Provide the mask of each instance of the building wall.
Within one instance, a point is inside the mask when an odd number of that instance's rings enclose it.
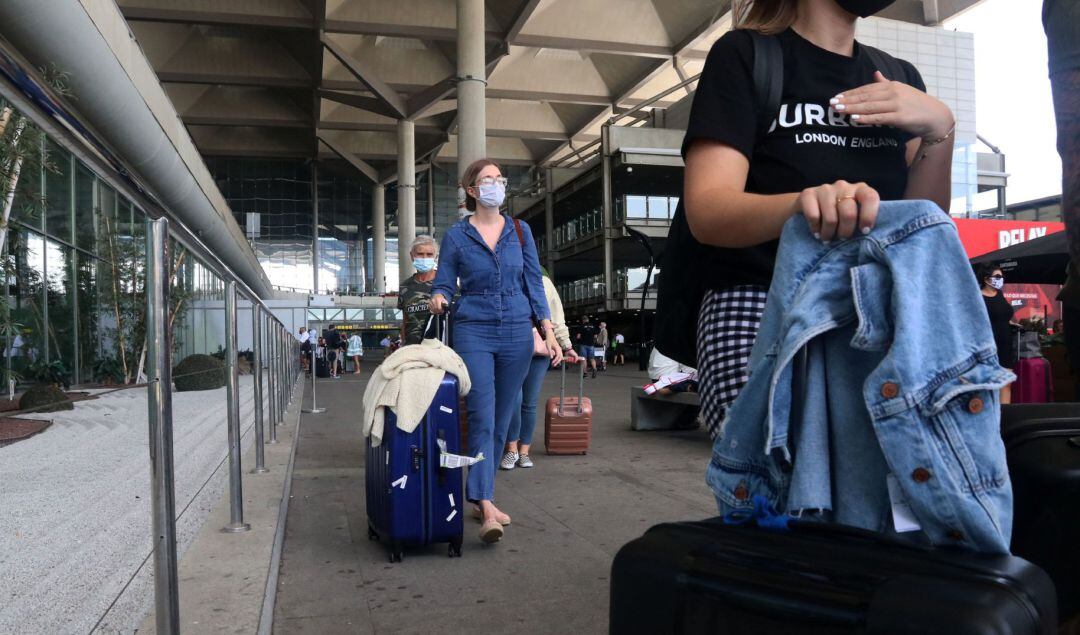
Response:
[[[953,203],[949,213],[963,215],[974,212],[974,197],[977,192],[976,169],[976,131],[974,45],[973,34],[882,19],[858,20],[856,36],[859,41],[878,48],[913,64],[919,71],[926,85],[927,92],[941,100],[953,111],[957,124],[952,176],[952,189]]]

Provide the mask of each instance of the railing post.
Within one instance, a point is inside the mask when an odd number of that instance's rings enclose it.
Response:
[[[281,395],[282,425],[285,421],[285,414],[289,400],[289,384],[286,363],[286,338],[288,334],[283,325],[278,334],[279,348],[281,352],[281,357],[279,361],[279,367],[282,380]]]
[[[265,473],[269,471],[265,466],[265,455],[264,440],[265,436],[264,425],[263,390],[262,381],[262,344],[261,311],[256,301],[252,300],[253,347],[253,381],[255,425],[256,465],[252,474]]]
[[[242,477],[241,454],[241,440],[239,414],[238,376],[236,343],[237,335],[237,293],[235,281],[229,281],[226,285],[225,296],[227,395],[230,503],[230,523],[221,530],[230,533],[237,533],[250,530],[250,525],[243,521]]]
[[[268,415],[267,419],[270,435],[269,444],[278,444],[276,427],[277,425],[277,419],[275,403],[276,387],[273,363],[273,351],[274,351],[272,334],[274,328],[273,315],[268,313],[266,317],[265,331],[266,359],[266,369],[268,385],[267,395],[266,393]]]
[[[294,368],[296,361],[296,338],[293,334],[292,330],[286,330],[285,335],[285,375],[288,379],[288,403],[292,405],[294,388],[296,388],[296,372]]]
[[[147,219],[146,243],[147,263],[146,269],[148,384],[148,414],[152,481],[151,485],[156,629],[159,634],[179,634],[179,614],[176,539],[171,386],[171,336],[168,329],[170,266],[168,250],[168,219]]]

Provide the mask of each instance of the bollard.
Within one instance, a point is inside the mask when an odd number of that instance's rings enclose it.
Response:
[[[256,467],[252,470],[253,474],[265,473],[270,471],[265,467],[263,394],[261,365],[263,353],[261,339],[262,332],[261,325],[261,312],[259,307],[253,300],[252,304],[253,336],[253,366],[255,422]]]
[[[229,281],[226,286],[225,297],[227,383],[227,403],[228,425],[230,505],[230,523],[221,530],[228,533],[238,533],[250,530],[250,525],[243,521],[242,479],[239,416],[238,376],[236,342],[237,336],[237,294],[235,281]]]
[[[171,339],[168,328],[170,265],[168,250],[168,219],[162,218],[155,220],[147,219],[146,245],[147,265],[146,269],[148,410],[151,469],[151,488],[156,631],[165,634],[179,633],[178,571],[177,567],[171,387]]]
[[[326,409],[317,407],[316,394],[316,377],[317,373],[315,371],[316,357],[315,355],[316,347],[313,347],[311,357],[311,367],[312,371],[311,375],[312,401],[312,407],[309,409],[302,409],[302,413],[315,414],[325,413]]]

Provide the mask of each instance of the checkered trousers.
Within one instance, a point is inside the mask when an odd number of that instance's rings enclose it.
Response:
[[[728,406],[733,402],[748,379],[746,368],[754,341],[758,332],[767,297],[767,288],[747,284],[720,291],[709,290],[706,294],[700,308],[697,338],[699,388],[702,405],[702,415],[711,438],[716,439]]]

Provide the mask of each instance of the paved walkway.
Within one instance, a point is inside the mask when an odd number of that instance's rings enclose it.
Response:
[[[705,432],[630,432],[628,387],[644,383],[644,375],[626,365],[585,383],[594,404],[594,435],[589,455],[548,457],[543,452],[542,411],[535,440],[534,469],[498,473],[496,488],[501,507],[514,518],[502,542],[483,546],[477,538],[478,525],[467,519],[463,559],[448,559],[445,546],[407,551],[404,563],[389,565],[385,546],[368,540],[364,499],[364,447],[360,429],[360,408],[364,382],[373,365],[366,365],[360,378],[350,375],[340,380],[320,380],[317,397],[327,413],[302,416],[275,613],[276,633],[399,633],[442,632],[607,633],[610,564],[619,547],[658,522],[709,517],[716,509],[703,477],[710,449]],[[552,371],[546,379],[542,396],[558,394],[558,374]]]

